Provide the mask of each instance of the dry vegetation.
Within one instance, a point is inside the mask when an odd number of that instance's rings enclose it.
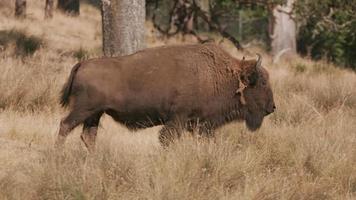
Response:
[[[87,5],[83,5],[80,18],[72,18],[55,12],[55,19],[44,22],[41,1],[29,1],[29,18],[18,22],[3,6],[0,10],[0,172],[0,199],[216,199],[272,199],[356,199],[356,73],[336,68],[330,64],[298,58],[273,65],[266,54],[264,64],[268,66],[272,79],[277,107],[277,111],[266,119],[261,129],[255,133],[248,132],[243,124],[232,124],[224,127],[218,131],[215,142],[185,137],[167,150],[163,150],[158,144],[157,135],[158,128],[153,128],[135,133],[131,133],[105,116],[101,124],[96,154],[89,156],[79,138],[79,128],[71,135],[63,153],[55,152],[52,147],[58,128],[59,120],[64,111],[58,107],[57,97],[60,89],[76,60],[88,56],[92,57],[101,55],[100,17],[98,11]],[[39,44],[39,48],[29,55],[21,53],[27,43],[18,42],[19,38],[30,40],[34,38]],[[147,37],[148,46],[156,46],[165,43],[179,42],[179,40],[164,41],[156,39],[150,31]],[[239,58],[243,56],[227,44],[223,45]],[[0,0],[1,5],[8,0]]]

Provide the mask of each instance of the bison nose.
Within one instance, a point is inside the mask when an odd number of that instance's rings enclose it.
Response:
[[[266,110],[266,115],[268,115],[274,112],[276,108],[276,107],[274,104],[271,110],[271,108]]]

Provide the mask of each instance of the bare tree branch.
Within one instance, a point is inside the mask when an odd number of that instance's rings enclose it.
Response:
[[[215,23],[211,20],[210,19],[205,11],[201,10],[200,7],[196,6],[197,10],[197,12],[198,16],[202,18],[209,26],[211,28],[217,31],[225,38],[232,42],[234,45],[238,50],[242,50],[243,48],[239,41],[234,37],[230,34],[223,28],[217,23]]]
[[[156,20],[156,15],[154,12],[152,18],[153,26],[161,33],[166,36],[170,37],[180,32],[184,34],[190,34],[196,37],[200,43],[204,43],[213,40],[209,38],[205,39],[201,38],[197,33],[192,26],[193,19],[198,17],[202,19],[206,23],[208,24],[211,29],[215,30],[220,33],[223,37],[227,39],[233,43],[237,49],[241,50],[243,48],[239,41],[229,33],[217,23],[212,21],[206,12],[201,9],[197,3],[193,0],[192,1],[186,0],[175,0],[174,5],[172,9],[169,14],[169,26],[166,30],[162,29],[159,25]],[[156,1],[156,9],[158,8],[158,4],[157,0]],[[177,28],[172,32],[171,31],[173,27]]]

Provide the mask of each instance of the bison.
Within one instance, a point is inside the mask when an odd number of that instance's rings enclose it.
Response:
[[[261,65],[261,55],[257,60],[239,60],[231,56],[217,45],[209,44],[166,46],[146,49],[130,55],[111,58],[98,58],[80,62],[73,67],[67,83],[63,87],[60,101],[62,106],[70,106],[70,113],[61,120],[59,133],[56,142],[56,146],[63,146],[66,137],[72,129],[80,124],[84,124],[81,138],[89,150],[94,148],[98,126],[101,116],[105,113],[111,116],[114,120],[123,124],[130,129],[134,130],[159,125],[164,125],[159,134],[159,140],[163,145],[167,145],[183,130],[191,131],[199,129],[198,133],[209,136],[213,134],[213,130],[231,121],[245,121],[248,128],[253,131],[261,126],[263,118],[275,110],[275,105],[267,71]]]

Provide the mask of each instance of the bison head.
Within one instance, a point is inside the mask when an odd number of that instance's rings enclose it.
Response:
[[[243,60],[241,63],[242,71],[239,78],[240,80],[239,90],[237,90],[237,96],[240,97],[240,102],[242,114],[248,128],[253,131],[258,129],[261,125],[264,117],[271,113],[276,109],[275,105],[272,90],[269,81],[269,75],[266,69],[264,69],[261,65],[262,60],[259,54],[257,61],[253,60],[245,61]]]

